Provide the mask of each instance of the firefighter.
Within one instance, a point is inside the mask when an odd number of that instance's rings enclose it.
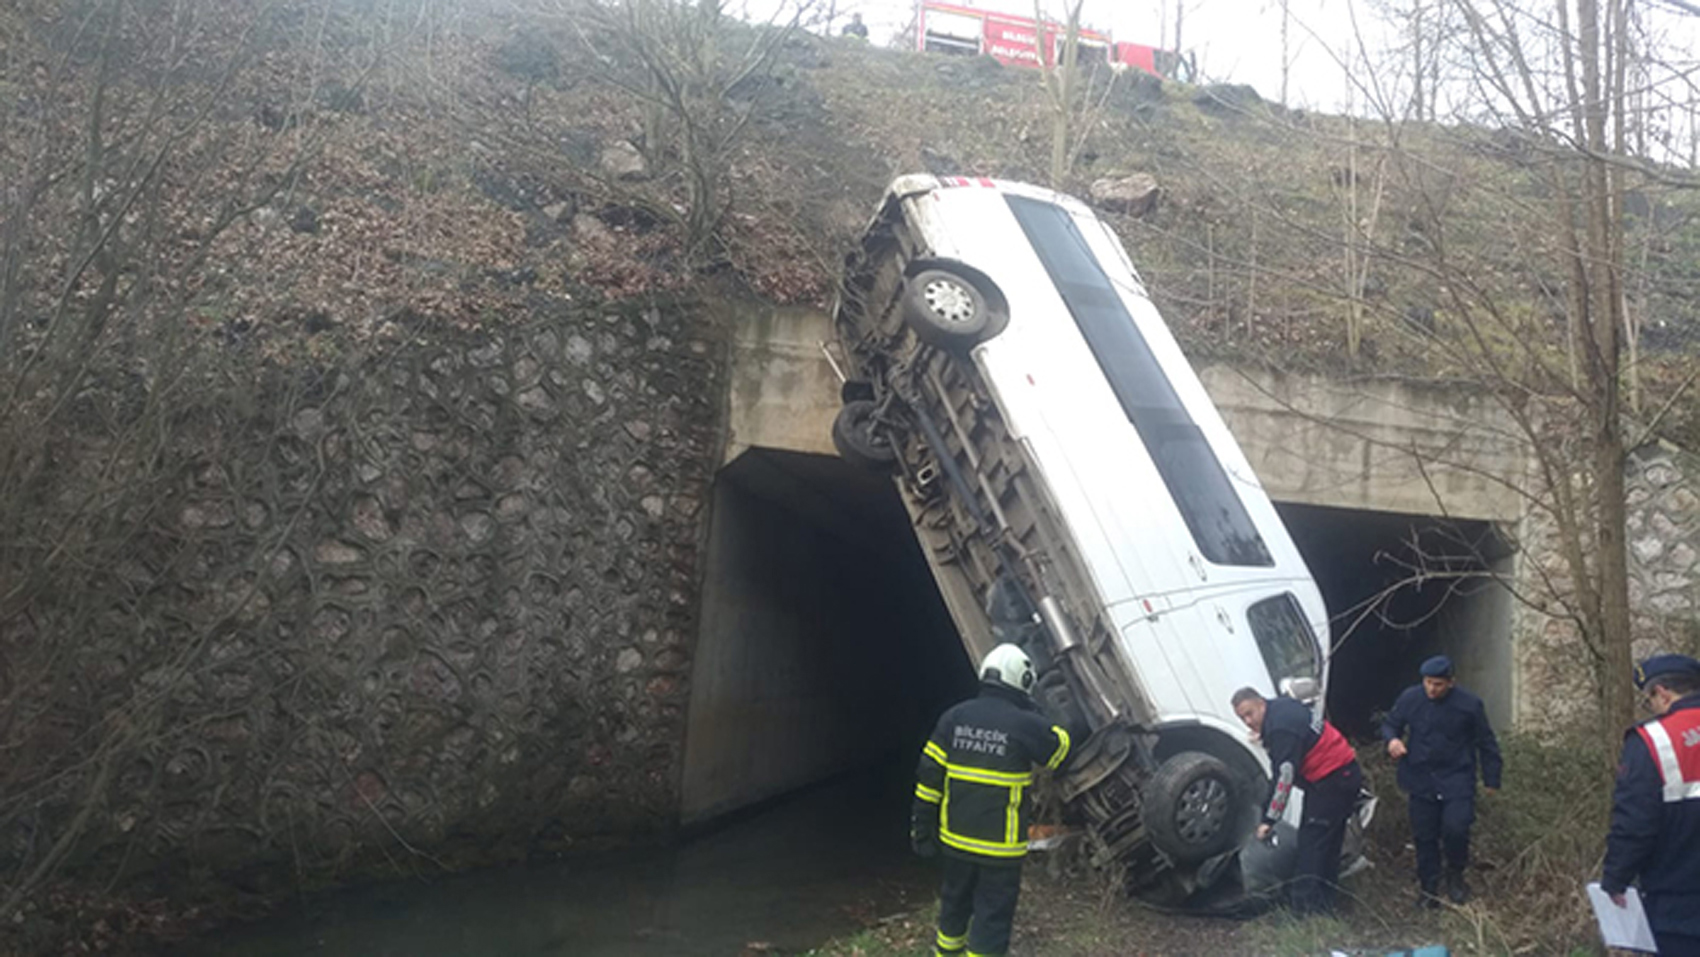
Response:
[[[861,13],[853,13],[851,21],[842,28],[841,35],[845,37],[866,41],[869,36],[869,31],[862,18]]]
[[[1272,776],[1269,798],[1256,833],[1257,840],[1267,840],[1284,813],[1294,785],[1305,791],[1298,841],[1296,871],[1290,895],[1292,909],[1301,914],[1331,913],[1333,909],[1347,822],[1355,806],[1363,782],[1353,747],[1319,712],[1290,697],[1266,698],[1249,686],[1234,693],[1230,701],[1234,711],[1269,753]]]
[[[943,855],[936,951],[942,957],[1000,955],[1007,951],[1019,892],[1029,813],[1026,791],[1033,781],[1035,764],[1057,769],[1070,753],[1069,732],[1045,719],[1029,696],[1036,678],[1030,658],[1016,645],[1005,643],[993,648],[981,663],[979,696],[953,706],[940,717],[919,760],[911,836],[915,851],[923,857]]]
[[[1635,680],[1643,704],[1657,715],[1627,733],[1619,762],[1601,886],[1619,907],[1625,904],[1624,891],[1638,877],[1646,913],[1661,956],[1668,957],[1700,957],[1700,661],[1681,655],[1666,654],[1645,659],[1636,669]]]
[[[1418,907],[1438,908],[1438,890],[1444,849],[1447,898],[1457,905],[1468,901],[1469,891],[1464,875],[1468,861],[1478,764],[1485,792],[1494,795],[1501,784],[1502,760],[1482,699],[1455,685],[1453,663],[1446,655],[1427,658],[1420,667],[1421,683],[1404,690],[1384,719],[1381,730],[1389,755],[1398,762],[1398,785],[1407,793],[1410,825],[1416,851],[1419,886]]]

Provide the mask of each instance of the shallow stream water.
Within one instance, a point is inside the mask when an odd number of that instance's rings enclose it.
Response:
[[[655,955],[795,954],[926,902],[932,891],[932,869],[908,854],[908,768],[854,776],[817,786],[669,848],[642,848],[469,873],[423,883],[394,883],[345,890],[307,899],[260,923],[230,928],[185,948],[187,957],[648,957]]]

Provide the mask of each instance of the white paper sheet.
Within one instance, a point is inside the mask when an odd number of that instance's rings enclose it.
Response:
[[[1657,948],[1639,896],[1634,887],[1625,890],[1625,907],[1616,906],[1597,881],[1586,885],[1586,890],[1595,912],[1605,946],[1657,954]]]

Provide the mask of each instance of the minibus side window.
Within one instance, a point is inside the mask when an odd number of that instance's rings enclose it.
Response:
[[[1144,443],[1204,558],[1219,565],[1269,566],[1275,563],[1220,461],[1188,413],[1102,267],[1066,210],[1047,202],[1009,194],[1007,202],[1087,342],[1131,423]]]
[[[1248,607],[1246,616],[1260,651],[1276,687],[1286,678],[1319,676],[1314,635],[1296,598],[1289,592],[1259,601]]]

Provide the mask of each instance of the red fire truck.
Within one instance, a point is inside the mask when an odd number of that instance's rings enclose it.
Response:
[[[916,49],[925,52],[964,55],[990,55],[1006,66],[1038,67],[1043,53],[1045,64],[1057,62],[1065,37],[1064,26],[1047,20],[1043,25],[1035,18],[935,0],[918,0],[917,9]],[[1191,62],[1178,53],[1139,44],[1113,41],[1109,34],[1083,27],[1079,32],[1079,63],[1102,63],[1118,69],[1134,69],[1169,78],[1192,80]],[[1041,32],[1049,42],[1041,43]]]

